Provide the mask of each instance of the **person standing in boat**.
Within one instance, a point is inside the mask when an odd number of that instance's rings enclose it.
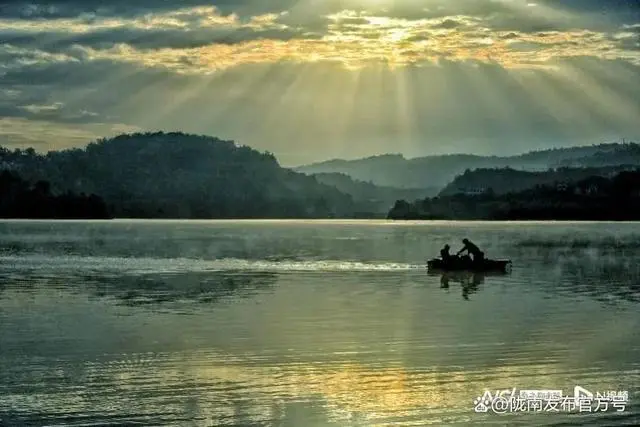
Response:
[[[472,242],[466,238],[462,240],[464,245],[462,249],[457,253],[457,257],[458,256],[465,251],[473,257],[473,262],[476,263],[482,262],[484,259],[484,253]]]

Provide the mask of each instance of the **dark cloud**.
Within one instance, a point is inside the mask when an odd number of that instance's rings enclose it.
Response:
[[[512,32],[505,34],[499,38],[507,40],[515,39],[519,38],[521,35],[517,33],[513,32]]]
[[[342,0],[227,0],[182,0],[178,2],[163,0],[43,0],[37,1],[5,0],[0,4],[0,17],[17,17],[25,19],[65,17],[73,17],[81,15],[112,16],[135,16],[152,12],[159,12],[198,6],[217,6],[224,14],[233,13],[246,17],[265,13],[305,9],[313,11],[317,14],[345,9],[383,11],[386,16],[411,19],[418,17],[443,17],[462,14],[482,17],[512,11],[515,6],[526,6],[527,0],[504,1],[468,0],[431,0],[427,3],[417,0],[384,2],[378,6],[367,2],[346,2]],[[624,21],[637,22],[640,15],[640,3],[630,0],[536,0],[540,5],[563,9],[575,13],[586,13]]]
[[[295,0],[271,0],[267,1],[259,0],[182,0],[178,2],[162,0],[46,0],[42,1],[4,0],[0,4],[0,16],[8,18],[37,19],[68,18],[83,15],[88,16],[111,17],[118,16],[125,17],[138,16],[155,12],[161,12],[184,8],[204,6],[215,6],[225,14],[235,13],[244,17],[248,17],[261,14],[286,10],[299,3]]]
[[[622,50],[623,49],[629,51],[640,51],[640,36],[638,36],[631,38],[627,38],[620,40],[616,40],[616,41]]]
[[[446,19],[441,23],[434,26],[434,28],[452,29],[467,25],[465,23],[451,19]]]
[[[24,20],[35,20],[43,24],[49,19],[66,16],[80,19],[81,24],[100,23],[97,17],[112,16],[116,18],[129,19],[151,13],[166,13],[190,7],[215,6],[224,14],[239,13],[244,23],[251,17],[263,13],[288,11],[277,17],[274,23],[283,24],[288,28],[260,28],[221,24],[215,27],[200,26],[201,15],[184,13],[178,18],[188,27],[176,28],[158,26],[145,28],[128,25],[125,20],[122,27],[104,29],[99,26],[87,32],[70,32],[65,28],[46,27],[28,30],[0,26],[0,38],[4,43],[52,51],[60,51],[74,44],[103,49],[122,43],[141,49],[176,48],[194,48],[214,43],[233,44],[253,40],[267,39],[284,41],[296,38],[318,39],[325,35],[330,22],[326,15],[343,10],[347,5],[357,10],[359,3],[347,4],[343,1],[335,0],[320,1],[316,0],[281,0],[268,2],[255,0],[216,0],[209,2],[202,0],[187,0],[179,3],[157,0],[119,0],[105,1],[54,0],[44,2],[28,3],[21,1],[6,1],[0,4],[0,16],[6,19],[17,16]],[[380,15],[409,19],[432,18],[445,18],[436,28],[457,29],[466,23],[450,16],[467,16],[483,20],[483,24],[494,30],[533,33],[579,29],[610,31],[621,26],[623,22],[637,23],[630,18],[638,8],[621,1],[610,7],[603,8],[601,2],[539,1],[540,6],[561,7],[589,14],[561,13],[549,16],[545,13],[536,13],[536,8],[526,8],[527,1],[522,2],[463,0],[457,1],[431,0],[426,8],[422,2],[411,0],[380,5]],[[337,30],[355,30],[369,21],[360,16],[344,16],[334,25]],[[369,7],[372,14],[376,8]],[[361,7],[369,4],[363,1]]]
[[[638,25],[622,27],[619,32],[613,34],[609,34],[608,39],[613,42],[620,46],[621,49],[632,51],[636,51],[640,50],[640,24]]]
[[[561,7],[567,11],[587,13],[600,16],[606,19],[612,18],[622,22],[638,22],[640,19],[640,1],[632,0],[545,0],[542,2],[551,7]]]
[[[48,121],[58,123],[81,124],[112,122],[117,123],[116,117],[106,117],[96,112],[82,109],[72,109],[68,108],[63,105],[51,104],[43,104],[39,105],[35,104],[17,105],[4,103],[0,101],[0,118],[21,118],[31,120],[37,120]]]
[[[97,113],[92,111],[84,110],[72,109],[57,101],[56,103],[46,104],[7,105],[7,106],[0,105],[1,115],[5,117],[20,117],[32,120],[39,120],[56,122],[61,123],[85,123],[102,122],[105,120]]]
[[[97,60],[87,60],[81,47],[74,52],[67,52],[66,60],[28,51],[9,51],[0,49],[0,62],[4,61],[11,66],[0,79],[0,117],[16,117],[70,123],[86,123],[112,121],[117,121],[123,118],[117,111],[117,106],[143,88],[153,86],[162,86],[165,90],[178,92],[196,79],[189,79],[161,68],[146,68],[138,64],[101,59]]]
[[[19,31],[3,31],[0,27],[0,39],[14,46],[45,49],[50,52],[61,52],[73,45],[79,45],[96,49],[107,49],[119,44],[125,44],[140,49],[159,49],[163,48],[182,49],[196,48],[213,44],[234,44],[264,39],[284,41],[303,37],[307,39],[319,38],[320,35],[307,34],[301,30],[269,28],[264,29],[247,27],[241,28],[197,28],[188,30],[155,28],[149,29],[130,27],[120,27],[109,29],[102,29],[87,33],[68,33],[60,31],[29,32]]]
[[[10,89],[3,89],[4,84],[0,83],[0,117],[23,117],[28,115],[28,111],[22,108],[21,105],[44,105],[47,101],[48,94],[43,93],[42,91],[32,90],[28,87],[12,85],[9,85]]]

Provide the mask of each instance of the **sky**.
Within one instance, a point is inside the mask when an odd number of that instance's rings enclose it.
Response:
[[[357,158],[386,153],[400,153],[408,157],[459,152],[506,155],[537,149],[618,141],[621,137],[640,142],[640,2],[636,0],[231,0],[60,0],[33,2],[0,0],[0,145],[46,151],[85,145],[98,138],[139,131],[178,131],[210,135],[274,153],[285,167],[338,158]]]

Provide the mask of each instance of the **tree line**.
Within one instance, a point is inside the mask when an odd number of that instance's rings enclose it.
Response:
[[[560,183],[540,185],[521,191],[498,194],[490,190],[484,193],[476,195],[459,194],[447,195],[410,202],[398,200],[388,214],[388,219],[413,220],[421,219],[444,220],[615,220],[640,220],[640,171],[623,171],[610,178],[594,176],[572,183]]]

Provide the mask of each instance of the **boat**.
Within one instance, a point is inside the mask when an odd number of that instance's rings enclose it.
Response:
[[[497,272],[506,273],[511,267],[511,260],[499,260],[485,259],[478,263],[474,263],[469,257],[452,257],[452,259],[445,262],[442,258],[435,258],[427,261],[427,267],[429,271],[441,271],[445,272],[450,271],[490,272]]]

